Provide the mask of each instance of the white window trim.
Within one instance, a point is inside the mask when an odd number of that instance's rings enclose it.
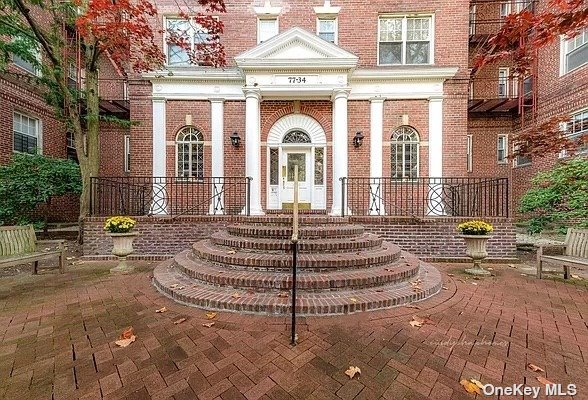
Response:
[[[473,135],[471,134],[467,134],[466,137],[466,172],[470,173],[473,172]]]
[[[204,152],[205,143],[204,139],[204,135],[199,129],[192,125],[187,125],[183,127],[176,133],[174,142],[175,152],[175,170],[174,172],[176,180],[187,180],[196,181],[200,182],[205,175]],[[202,144],[202,152],[203,160],[202,173],[202,177],[194,176],[184,177],[179,175],[179,161],[178,157],[179,153],[179,143]],[[178,140],[178,135],[185,129],[191,127],[198,131],[201,135],[203,141],[182,141]],[[191,166],[192,164],[192,157],[189,157]],[[190,173],[191,175],[192,169],[190,165]],[[191,147],[189,151],[192,151]]]
[[[338,44],[338,19],[336,16],[321,15],[317,16],[316,27],[316,32],[318,37],[320,33],[320,21],[323,20],[333,20],[334,22],[334,44]]]
[[[390,175],[392,178],[394,171],[394,164],[392,161],[392,146],[398,143],[407,144],[416,144],[417,148],[416,157],[416,176],[412,177],[404,176],[405,171],[404,168],[404,161],[403,164],[403,168],[402,170],[403,176],[395,179],[400,179],[404,181],[412,181],[420,177],[420,169],[421,147],[423,144],[420,133],[416,129],[411,126],[407,125],[401,125],[393,130],[392,135],[390,138],[389,146],[390,150],[390,166],[391,168]],[[407,126],[415,131],[417,140],[408,142],[402,141],[403,142],[396,141],[393,137],[397,129],[402,127]],[[406,147],[402,146],[403,156]]]
[[[34,68],[33,72],[24,67],[14,62],[14,55],[15,54],[11,55],[11,59],[13,66],[14,66],[20,70],[24,71],[29,74],[35,76],[39,77],[43,74],[41,74],[41,69],[39,68]],[[39,63],[40,65],[42,62],[42,57],[41,50],[39,46],[37,46],[35,57]]]
[[[258,16],[257,23],[257,44],[258,44],[262,43],[260,39],[262,39],[260,37],[261,21],[266,21],[270,20],[274,21],[275,25],[275,29],[276,33],[272,37],[265,40],[266,41],[271,39],[279,34],[279,19],[277,15],[271,15],[267,16],[263,15],[265,16]]]
[[[124,172],[126,173],[130,173],[130,155],[131,151],[130,144],[130,134],[129,136],[128,134],[123,136],[124,144],[124,161],[123,159],[124,165]]]
[[[497,164],[501,165],[508,164],[508,135],[506,134],[499,134],[497,137],[497,143],[496,148],[497,152],[496,156]],[[503,138],[504,142],[504,159],[502,160],[499,159],[499,154],[498,152],[500,148],[499,144],[500,142],[500,138]]]
[[[513,159],[513,167],[523,167],[528,166],[532,164],[532,159],[529,157],[525,157],[529,159],[529,163],[520,164],[517,162],[519,158],[519,156],[514,156]],[[515,154],[518,146],[515,146],[514,143],[512,147],[513,151],[513,154]]]
[[[568,50],[568,45],[569,41],[574,39],[567,40],[566,40],[563,34],[560,38],[560,77],[567,74],[577,70],[587,65],[588,65],[588,60],[584,63],[570,70],[566,70],[566,56],[568,53],[567,48]],[[588,32],[588,28],[584,29]],[[588,45],[587,43],[583,45]]]
[[[434,65],[435,59],[435,14],[382,14],[378,15],[377,34],[376,38],[377,42],[377,65],[380,66],[412,65]],[[430,45],[429,63],[425,64],[408,64],[404,63],[398,64],[380,64],[380,59],[379,55],[380,49],[380,23],[382,19],[391,18],[404,18],[402,25],[402,32],[403,38],[405,38],[407,26],[406,21],[407,17],[424,18],[431,18]],[[406,40],[403,39],[403,51],[402,55],[403,61],[406,57],[405,52]]]
[[[563,134],[567,136],[572,136],[574,135],[568,133],[569,126],[570,122],[562,122],[560,125],[560,128]],[[588,107],[586,107],[575,111],[570,114],[570,121],[571,121],[576,114],[585,113],[583,112],[588,112]],[[568,154],[566,150],[562,150],[559,154],[559,158],[563,158],[568,157]],[[586,155],[588,152],[588,150],[586,150],[575,154]],[[581,136],[588,135],[588,130],[584,133],[575,136]]]
[[[498,94],[499,98],[509,98],[510,94],[509,86],[510,78],[510,69],[507,67],[499,67],[498,70]],[[501,94],[500,91],[500,87],[503,82],[504,79],[505,93]],[[500,75],[503,72],[505,72],[505,76]]]
[[[470,36],[475,35],[476,30],[477,10],[476,4],[470,4],[469,9],[469,21],[468,19],[469,25],[469,34]]]
[[[186,64],[179,64],[169,65],[168,61],[169,61],[167,37],[168,37],[167,28],[167,24],[168,20],[187,20],[175,14],[169,14],[167,15],[163,15],[163,51],[165,58],[165,65],[174,68],[179,67],[181,68],[186,66],[197,67],[201,65],[188,63]],[[212,16],[213,19],[219,20],[220,18],[217,16]]]
[[[512,13],[512,5],[510,0],[508,1],[501,1],[499,5],[499,16],[500,18],[504,18]],[[506,8],[507,13],[505,14],[502,13],[502,6],[504,5],[508,6]]]
[[[13,125],[14,123],[14,119],[17,114],[37,121],[37,151],[35,154],[43,155],[43,138],[42,121],[41,119],[31,115],[16,111],[13,114]],[[30,154],[30,153],[14,150],[14,126],[11,130],[12,134],[11,136],[12,138],[12,144],[11,148],[13,153],[26,154]]]

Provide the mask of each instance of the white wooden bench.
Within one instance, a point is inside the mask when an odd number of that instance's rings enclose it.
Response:
[[[63,240],[47,240],[37,241],[34,229],[32,225],[24,226],[8,226],[0,227],[0,268],[14,266],[33,262],[33,274],[38,274],[38,261],[59,257],[59,269],[60,273],[64,273],[64,251]],[[47,246],[56,246],[58,249],[47,249]]]
[[[537,253],[537,277],[541,280],[543,263],[545,262],[563,266],[564,272],[564,279],[568,279],[570,274],[570,266],[588,267],[588,229],[568,228],[564,245],[551,245],[541,246]]]

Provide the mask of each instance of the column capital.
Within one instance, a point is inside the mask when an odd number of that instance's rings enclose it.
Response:
[[[428,98],[429,102],[442,102],[444,98],[442,95],[437,95],[439,96],[431,96]]]
[[[225,99],[223,98],[211,98],[209,99],[210,103],[224,103],[225,101]]]
[[[260,89],[256,88],[254,88],[244,87],[243,90],[246,99],[249,98],[255,98],[258,100],[262,99],[261,98],[261,96]]]
[[[352,88],[335,88],[337,89],[333,89],[333,92],[331,98],[332,101],[337,99],[339,98],[343,98],[347,99],[350,93],[351,89]]]

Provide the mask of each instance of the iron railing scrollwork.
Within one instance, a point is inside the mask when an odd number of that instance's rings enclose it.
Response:
[[[122,176],[118,177],[91,177],[90,215],[95,216],[124,215],[140,216],[145,215],[167,215],[171,216],[192,215],[234,215],[241,214],[250,215],[250,177],[209,177],[195,178],[173,177],[137,177]]]
[[[349,212],[353,215],[380,215],[422,217],[430,216],[491,217],[509,217],[509,190],[507,178],[436,178],[430,177],[418,178],[347,177],[342,179],[342,215]]]

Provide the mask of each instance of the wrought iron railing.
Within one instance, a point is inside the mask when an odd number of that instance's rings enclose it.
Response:
[[[350,213],[354,215],[378,215],[424,217],[429,216],[495,217],[509,217],[509,190],[507,178],[414,178],[406,179],[361,177],[342,178],[342,209],[344,214]]]
[[[193,178],[171,177],[141,177],[121,176],[119,177],[91,177],[91,188],[90,213],[93,216],[124,215],[140,216],[145,215],[168,215],[172,216],[191,215],[234,215],[241,214],[250,215],[250,187],[251,177],[213,177]]]

